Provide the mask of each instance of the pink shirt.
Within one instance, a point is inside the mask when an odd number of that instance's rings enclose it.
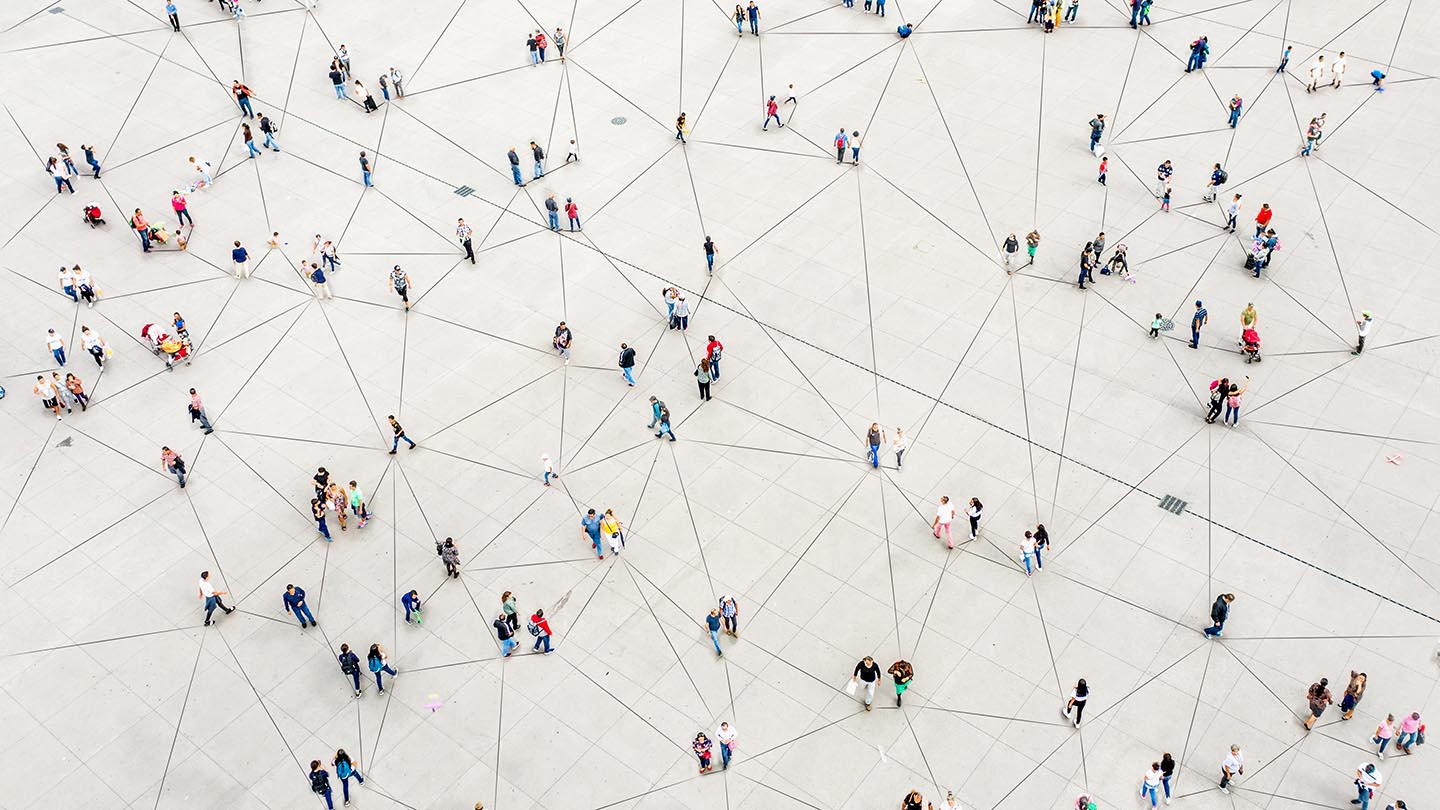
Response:
[[[177,212],[186,208],[186,197],[179,195],[172,197],[172,206]]]
[[[1401,720],[1400,729],[1403,733],[1409,734],[1417,731],[1420,724],[1419,720],[1408,714]]]
[[[1377,731],[1377,737],[1380,739],[1391,739],[1394,735],[1394,728],[1392,724],[1386,721],[1382,721]]]
[[[197,392],[197,394],[192,395],[191,402],[191,407],[197,411],[203,409],[203,404],[201,399]]]

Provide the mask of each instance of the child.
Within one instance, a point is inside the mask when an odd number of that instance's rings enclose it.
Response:
[[[558,474],[554,472],[552,459],[548,454],[544,454],[541,459],[543,471],[544,486],[549,487],[551,477],[558,478]]]
[[[284,243],[281,242],[279,232],[274,230],[271,237],[267,240],[267,244],[270,249],[278,249],[283,244],[288,244],[288,242]]]
[[[1102,156],[1102,157],[1099,167],[1098,182],[1103,185],[1106,185],[1107,181],[1108,163],[1108,156]]]
[[[1163,323],[1163,318],[1162,314],[1157,312],[1152,322],[1150,332],[1151,339],[1158,338],[1161,327]]]
[[[1160,208],[1161,211],[1168,212],[1170,208],[1172,187],[1168,180],[1165,185]]]

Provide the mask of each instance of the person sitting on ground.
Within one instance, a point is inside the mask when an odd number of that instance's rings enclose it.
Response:
[[[901,26],[897,27],[897,34],[903,39],[908,38],[915,28],[908,23],[903,23]]]

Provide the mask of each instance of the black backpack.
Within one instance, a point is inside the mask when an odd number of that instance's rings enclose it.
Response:
[[[1218,184],[1224,184],[1228,182],[1228,174],[1229,173],[1222,169],[1218,173]]]
[[[358,672],[358,660],[351,654],[342,654],[340,657],[340,663],[342,671],[345,675],[350,675]]]
[[[660,407],[660,421],[668,424],[670,421],[670,413],[667,406],[661,402]]]
[[[1227,616],[1228,610],[1228,605],[1222,597],[1217,599],[1212,608],[1211,613],[1211,617],[1214,622],[1223,622]]]
[[[324,770],[315,770],[310,773],[311,790],[314,794],[324,795],[330,791],[328,776]]]

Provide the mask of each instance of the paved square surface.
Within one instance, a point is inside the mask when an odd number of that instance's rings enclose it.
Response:
[[[759,36],[737,33],[728,2],[510,0],[246,2],[240,24],[211,2],[180,0],[175,33],[160,0],[12,0],[0,7],[4,218],[0,218],[0,502],[0,808],[291,808],[309,806],[308,763],[348,749],[368,779],[352,799],[365,808],[892,808],[913,787],[938,806],[949,789],[966,808],[1066,808],[1087,791],[1101,808],[1141,805],[1136,786],[1163,750],[1177,759],[1176,803],[1193,808],[1350,806],[1356,763],[1380,762],[1379,804],[1440,794],[1440,768],[1428,746],[1378,760],[1367,739],[1386,713],[1440,715],[1437,681],[1440,386],[1437,370],[1440,11],[1408,0],[1159,0],[1137,33],[1121,0],[1083,0],[1077,20],[1048,35],[1025,21],[1024,0],[889,0],[885,18],[829,0],[762,0]],[[321,539],[309,509],[318,465],[367,492],[374,519]],[[554,628],[555,655],[501,654],[492,621],[508,589],[524,618],[543,606]],[[59,370],[45,344],[53,327],[92,401],[59,421],[34,398],[35,375]],[[845,687],[860,657],[913,662],[914,682],[898,709],[887,676],[869,713]],[[1369,673],[1369,691],[1349,723],[1333,708],[1306,734],[1304,690],[1323,675],[1338,699],[1352,669]],[[355,699],[335,655],[382,643],[399,675]],[[1132,276],[1076,287],[1081,248],[1099,232],[1127,249]],[[230,82],[247,84],[281,148],[248,160],[237,111]],[[725,720],[740,734],[730,770],[698,776],[689,741]],[[985,503],[977,540],[958,517],[953,551],[929,532],[939,496]],[[139,331],[185,316],[194,360],[168,371]],[[1203,422],[1210,380],[1248,376],[1238,427]],[[586,508],[615,510],[627,547],[598,561],[579,525]],[[1259,279],[1242,266],[1260,203],[1270,204],[1280,245]],[[335,98],[328,65],[342,43],[379,109]],[[314,234],[339,246],[331,299],[319,301],[297,264],[315,260]],[[737,598],[741,630],[716,657],[703,621],[722,593]],[[197,182],[189,157],[212,164],[213,184],[185,194],[196,224],[179,251],[170,195]],[[205,569],[238,611],[206,629],[195,582]],[[724,344],[721,378],[702,404],[693,374],[712,334]],[[80,264],[101,293],[93,309],[62,292],[56,268]],[[1316,53],[1349,60],[1341,87],[1305,91]],[[1027,579],[1018,544],[1038,521],[1049,529],[1044,569]],[[1237,347],[1242,309],[1255,305],[1264,362],[1247,365]],[[1007,275],[999,246],[1039,231],[1036,262]],[[532,66],[526,35],[559,27],[569,52]],[[61,194],[40,165],[66,142],[80,173]],[[319,626],[302,631],[281,604],[286,583],[303,586]],[[137,207],[172,236],[146,255],[126,222]],[[544,200],[575,201],[584,230],[549,232]],[[1228,797],[1215,788],[1230,743],[1242,745],[1248,768]],[[1095,114],[1106,115],[1107,185],[1086,145]],[[1078,731],[1059,711],[1079,677],[1092,691]],[[651,394],[667,402],[677,443],[646,430]],[[1222,640],[1204,638],[1212,600],[1237,595]],[[668,330],[663,288],[686,295],[689,331]],[[424,626],[405,625],[398,596],[414,588],[424,601]],[[463,574],[448,579],[434,543],[457,538]],[[1173,163],[1172,210],[1159,211],[1154,167]],[[159,465],[166,444],[189,462],[185,489]],[[86,326],[113,350],[102,372],[81,345]],[[1205,34],[1211,52],[1203,71],[1185,74],[1190,42]],[[390,456],[392,413],[420,445]],[[1218,203],[1201,201],[1213,163],[1229,173]],[[394,66],[407,96],[385,102],[377,78]],[[1195,299],[1210,313],[1197,350],[1187,344]],[[634,389],[616,366],[621,341],[637,349]],[[879,470],[865,462],[870,423],[885,431]],[[214,434],[188,418],[190,387],[202,395]],[[575,336],[568,364],[550,346],[562,319]],[[407,314],[388,279],[397,263],[411,280]],[[251,278],[231,277],[234,240],[249,249]],[[1300,157],[1309,120],[1325,114],[1319,149]],[[456,244],[458,217],[473,226],[474,266]],[[1220,228],[1233,193],[1244,195],[1237,234]],[[1375,314],[1363,356],[1351,355],[1363,310]],[[531,140],[548,152],[546,176],[533,180]],[[863,148],[832,162],[841,128]],[[888,444],[902,427],[910,443],[900,469]],[[87,228],[80,209],[93,201],[107,223]],[[771,94],[785,127],[760,126]],[[526,186],[513,184],[506,154],[514,146]],[[81,148],[92,145],[104,172],[94,180]],[[1244,101],[1237,129],[1226,125],[1233,95]],[[561,477],[542,487],[545,454]]]

